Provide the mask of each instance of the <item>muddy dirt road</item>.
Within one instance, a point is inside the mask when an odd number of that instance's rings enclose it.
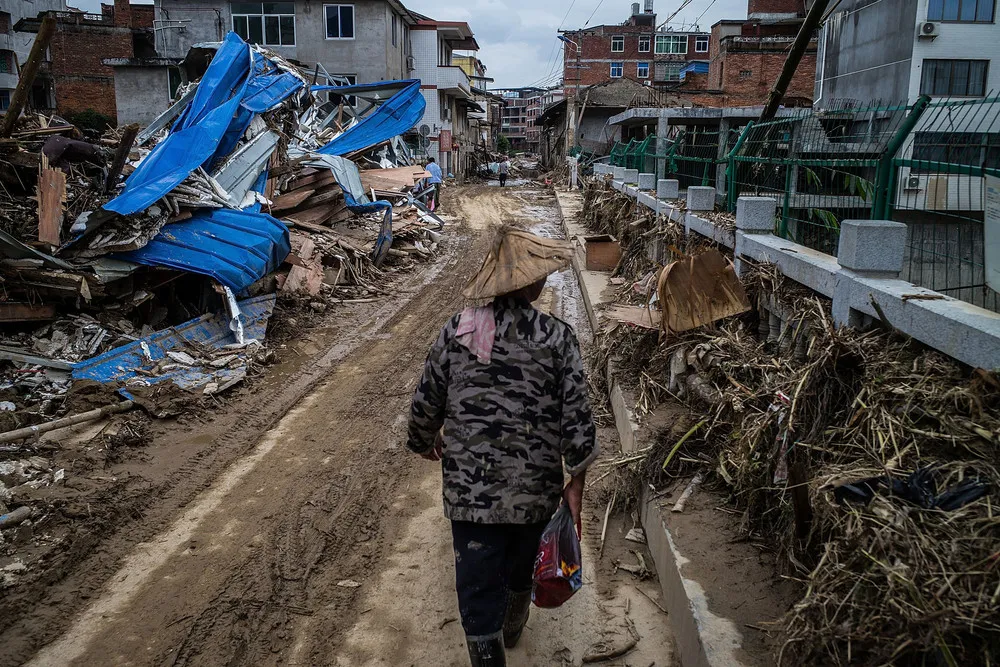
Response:
[[[227,449],[232,459],[184,506],[151,498],[146,512],[158,518],[157,529],[128,546],[127,536],[116,535],[107,549],[103,585],[79,575],[67,577],[64,588],[86,580],[89,587],[70,618],[44,614],[44,601],[0,636],[1,662],[60,665],[466,665],[467,660],[454,592],[449,527],[440,510],[440,474],[437,467],[407,453],[404,446],[409,400],[428,347],[447,318],[462,305],[460,290],[481,260],[491,227],[518,218],[544,233],[558,234],[558,213],[551,193],[540,189],[449,188],[444,204],[455,220],[443,256],[401,288],[398,298],[372,311],[351,331],[342,331],[316,361],[288,377],[271,402],[259,401],[237,413],[263,427],[293,394],[317,378],[323,379],[260,437]],[[656,582],[634,580],[610,567],[616,557],[635,562],[621,536],[630,526],[612,524],[601,561],[596,560],[604,508],[587,507],[585,590],[562,610],[534,611],[525,638],[509,659],[512,665],[580,664],[583,655],[628,643],[630,623],[641,638],[635,650],[612,664],[673,665],[666,618],[651,600],[659,597]],[[580,327],[585,321],[571,272],[553,278],[541,305]],[[32,617],[47,628],[43,636],[32,624]]]

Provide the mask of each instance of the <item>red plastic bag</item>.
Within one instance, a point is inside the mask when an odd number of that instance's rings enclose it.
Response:
[[[568,508],[564,503],[555,514],[543,532],[534,568],[532,598],[535,605],[541,608],[558,608],[582,587],[582,560],[579,538]]]

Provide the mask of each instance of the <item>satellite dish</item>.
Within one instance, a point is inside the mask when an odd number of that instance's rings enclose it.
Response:
[[[430,125],[424,124],[419,127],[419,132],[422,137],[427,137],[431,134],[431,130]]]
[[[431,142],[429,138],[426,136],[421,136],[420,140],[420,144],[422,148],[426,148],[425,149],[429,147]]]

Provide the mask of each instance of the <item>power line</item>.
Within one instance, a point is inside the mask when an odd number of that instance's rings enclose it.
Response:
[[[599,0],[599,1],[595,9],[587,20],[584,24],[586,27],[594,17],[602,5],[605,0]]]

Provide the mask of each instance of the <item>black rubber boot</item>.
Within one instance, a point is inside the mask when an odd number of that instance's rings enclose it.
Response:
[[[467,640],[469,654],[472,667],[506,667],[505,651],[502,639],[499,636],[494,638],[485,640]]]
[[[531,600],[531,590],[524,592],[513,592],[509,594],[503,630],[504,644],[506,648],[513,648],[518,643],[529,616]]]

